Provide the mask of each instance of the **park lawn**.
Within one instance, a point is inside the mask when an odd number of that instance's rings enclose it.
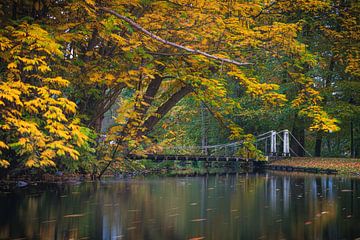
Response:
[[[360,176],[360,159],[342,158],[333,158],[311,157],[292,157],[292,158],[277,160],[271,163],[271,165],[289,166],[298,167],[318,168],[321,169],[330,169],[337,170],[339,174],[348,175],[355,175]]]

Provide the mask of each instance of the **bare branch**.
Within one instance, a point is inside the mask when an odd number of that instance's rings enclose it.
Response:
[[[240,62],[230,59],[218,57],[214,55],[195,49],[190,48],[170,41],[168,41],[160,37],[145,29],[141,26],[131,19],[127,17],[122,15],[111,9],[103,7],[99,7],[99,9],[103,11],[111,14],[124,21],[128,23],[136,29],[147,35],[153,39],[164,44],[195,54],[202,55],[208,58],[214,59],[221,62],[224,62],[232,64],[239,66],[243,66],[252,65],[252,63]]]

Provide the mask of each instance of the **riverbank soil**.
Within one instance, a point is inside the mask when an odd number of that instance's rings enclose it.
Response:
[[[269,165],[278,166],[304,167],[307,168],[316,168],[325,170],[326,169],[336,170],[339,173],[337,174],[346,175],[360,176],[360,159],[342,158],[333,158],[311,157],[291,157],[293,158],[280,159],[273,162]]]

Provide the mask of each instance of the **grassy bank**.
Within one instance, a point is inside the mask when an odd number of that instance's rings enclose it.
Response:
[[[360,176],[360,159],[339,158],[335,158],[307,157],[299,158],[301,157],[292,157],[294,158],[283,159],[272,162],[271,165],[285,166],[298,167],[312,168],[325,169],[330,169],[338,171],[339,174],[346,175],[353,175]]]

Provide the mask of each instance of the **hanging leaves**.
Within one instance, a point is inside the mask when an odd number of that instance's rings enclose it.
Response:
[[[7,66],[7,70],[1,73],[0,92],[1,116],[0,120],[1,136],[4,140],[0,142],[0,149],[13,150],[26,167],[36,167],[55,166],[56,159],[62,156],[67,156],[76,160],[80,154],[75,148],[85,144],[87,137],[79,131],[78,121],[71,120],[76,112],[76,107],[75,103],[62,96],[62,87],[68,86],[69,82],[61,77],[52,77],[51,69],[48,63],[63,55],[60,49],[60,45],[55,42],[47,32],[38,25],[23,22],[16,26],[10,26],[0,32],[2,39],[10,39],[1,46],[0,58]],[[8,155],[2,150],[0,166],[8,167],[12,159],[6,159]]]

